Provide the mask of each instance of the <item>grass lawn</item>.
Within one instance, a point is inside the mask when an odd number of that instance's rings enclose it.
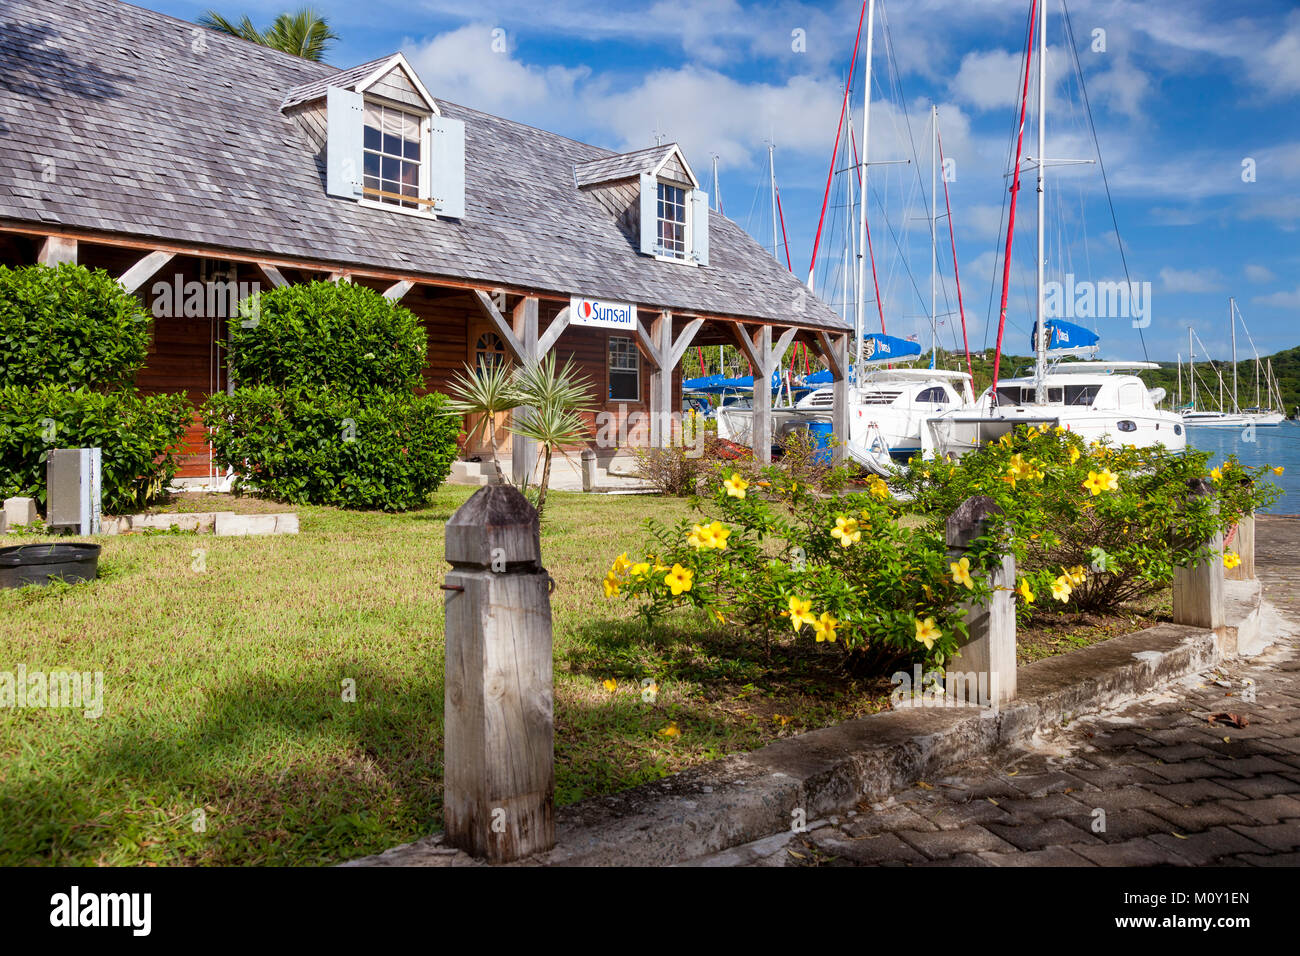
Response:
[[[192,534],[149,534],[103,538],[102,579],[82,586],[0,591],[0,671],[69,669],[104,673],[104,714],[95,720],[70,710],[0,708],[0,864],[316,864],[372,853],[440,828],[443,685],[443,523],[474,489],[447,486],[422,510],[396,516],[301,506],[301,535],[220,539]],[[645,517],[672,520],[687,511],[684,501],[652,497],[552,493],[542,540],[545,561],[554,578],[557,799],[561,803],[614,792],[716,757],[881,709],[887,702],[888,684],[849,682],[839,669],[839,651],[810,641],[762,646],[699,617],[683,616],[651,636],[620,599],[605,601],[599,581],[615,555],[641,547]],[[183,510],[263,510],[244,506],[181,499]],[[658,700],[642,702],[641,679],[657,680]],[[346,679],[355,680],[356,702],[342,700]]]

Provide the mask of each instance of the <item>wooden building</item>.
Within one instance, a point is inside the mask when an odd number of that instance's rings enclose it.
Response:
[[[235,297],[282,284],[324,279],[366,284],[410,308],[428,328],[427,388],[440,390],[467,362],[535,362],[550,350],[574,358],[594,384],[604,420],[648,412],[650,429],[620,440],[663,443],[680,408],[679,362],[690,346],[728,344],[742,347],[762,384],[789,343],[800,340],[822,355],[838,378],[837,424],[845,424],[843,373],[850,334],[842,320],[730,220],[712,210],[689,163],[675,143],[619,154],[438,99],[400,53],[340,71],[114,0],[9,0],[0,12],[0,263],[73,262],[107,270],[146,301],[156,315],[154,341],[136,385],[145,392],[187,391],[195,403],[229,386],[221,344]],[[190,432],[183,478],[210,475],[206,437],[198,424]],[[518,440],[511,453],[518,475],[535,452]],[[764,386],[755,392],[756,414],[762,421],[771,396]]]

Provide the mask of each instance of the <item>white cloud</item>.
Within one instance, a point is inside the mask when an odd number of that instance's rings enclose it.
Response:
[[[1300,309],[1300,285],[1294,291],[1283,291],[1263,296],[1255,297],[1252,301],[1261,305],[1292,309]]]
[[[1215,291],[1222,288],[1222,277],[1217,270],[1198,270],[1194,269],[1182,270],[1167,267],[1160,270],[1159,277],[1164,291],[1179,293],[1201,293]]]
[[[1247,264],[1244,270],[1246,277],[1253,282],[1264,283],[1275,281],[1276,277],[1272,271],[1265,267],[1254,264]]]

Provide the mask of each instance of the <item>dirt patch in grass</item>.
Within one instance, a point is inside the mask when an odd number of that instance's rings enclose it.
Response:
[[[230,493],[192,492],[181,492],[173,495],[167,500],[150,507],[143,513],[156,514],[188,514],[212,512],[234,512],[238,514],[259,514],[297,512],[298,506],[250,495],[237,495]]]
[[[1125,605],[1118,612],[1104,613],[1053,612],[1045,609],[1036,613],[1027,621],[1022,620],[1017,626],[1017,662],[1023,664],[1065,653],[1125,634],[1172,621],[1172,590],[1165,589],[1143,600]]]

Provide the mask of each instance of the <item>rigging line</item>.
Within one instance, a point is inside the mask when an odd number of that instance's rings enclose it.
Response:
[[[1111,216],[1116,236],[1116,240],[1130,293],[1133,287],[1127,264],[1122,237],[1119,230],[1118,222],[1098,138],[1076,44],[1072,23],[1065,0],[1060,0],[1069,39],[1069,43],[1078,75],[1080,88],[1084,101],[1089,124],[1091,130]],[[1142,325],[1136,325],[1143,350],[1144,360],[1149,360]]]
[[[881,333],[886,334],[885,318],[883,312],[883,304],[880,295],[876,264],[869,225],[869,218],[864,215],[863,219],[873,283],[881,326]],[[858,178],[860,186],[865,186],[866,179],[865,168],[861,164],[858,154],[854,132],[850,127],[850,138],[854,159],[855,167],[862,171]],[[860,201],[866,203],[868,198],[860,193]]]
[[[947,184],[947,177],[944,176],[944,193],[950,236],[950,245],[953,253],[954,271],[954,279],[956,286],[957,299],[960,316],[963,340],[968,367],[968,371],[971,375],[973,381],[973,366],[971,362],[966,324],[958,268],[958,259],[955,244],[955,236],[949,198],[949,192]],[[938,148],[941,168],[943,164],[943,154],[941,134],[938,130],[936,121],[936,141]]]

